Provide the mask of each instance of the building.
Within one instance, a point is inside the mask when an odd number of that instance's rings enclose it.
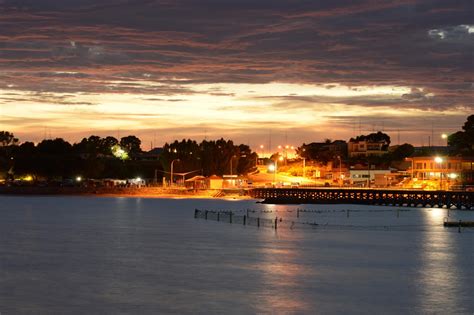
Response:
[[[223,178],[216,175],[212,175],[206,179],[206,185],[208,188],[209,189],[222,189],[223,187]]]
[[[385,141],[381,141],[363,140],[350,139],[348,146],[348,151],[349,157],[361,157],[376,156],[380,156],[388,153],[388,147]]]
[[[196,190],[203,189],[207,189],[206,183],[206,179],[204,176],[198,175],[197,176],[184,180],[185,186],[185,187],[191,189]]]
[[[376,179],[387,177],[391,174],[391,169],[384,169],[366,168],[368,167],[362,168],[356,168],[352,167],[349,171],[349,176],[351,185],[358,186],[366,187],[370,187],[372,182],[373,184]]]
[[[440,156],[439,156],[419,156],[405,159],[411,162],[411,166],[408,171],[411,179],[411,184],[413,188],[433,189],[451,189],[455,186],[462,185],[474,185],[474,158]]]
[[[304,144],[301,148],[303,152],[302,156],[310,159],[319,161],[323,162],[327,162],[336,159],[339,155],[339,157],[343,158],[347,156],[347,145],[346,141],[340,140],[334,140],[336,141],[319,142],[315,142],[307,144]]]

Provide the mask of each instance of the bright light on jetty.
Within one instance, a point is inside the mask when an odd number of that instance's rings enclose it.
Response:
[[[76,179],[77,182],[81,182],[82,181],[82,177],[81,176],[77,176]]]

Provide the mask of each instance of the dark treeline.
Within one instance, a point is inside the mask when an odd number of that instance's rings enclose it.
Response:
[[[254,170],[256,165],[258,156],[246,145],[235,145],[231,140],[203,141],[198,144],[196,141],[183,139],[181,142],[176,141],[170,144],[166,143],[163,148],[163,152],[159,158],[164,168],[168,173],[171,168],[171,163],[175,160],[173,167],[175,172],[184,172],[195,171],[196,175],[201,174],[205,176],[231,174],[246,174]]]
[[[178,159],[174,164],[176,172],[188,172],[197,170],[196,174],[210,175],[214,174],[218,175],[229,174],[232,166],[232,174],[245,174],[254,169],[257,156],[245,145],[235,146],[232,141],[222,139],[215,141],[204,141],[200,144],[190,140],[185,140],[165,145],[161,155],[151,152],[143,152],[140,147],[141,143],[140,139],[134,136],[123,137],[119,140],[113,137],[90,136],[77,143],[72,144],[60,138],[43,140],[36,145],[31,142],[20,143],[11,132],[3,131],[0,134],[0,172],[10,179],[25,176],[32,176],[34,180],[57,180],[72,179],[78,176],[85,178],[119,178],[123,179],[136,177],[149,178],[156,178],[160,182],[163,176],[169,177],[170,164],[173,159]]]
[[[192,176],[201,174],[205,176],[230,174],[237,175],[244,175],[255,170],[258,155],[246,145],[236,145],[230,140],[203,141],[199,143],[188,139],[167,144],[158,152],[142,152],[140,139],[132,135],[122,138],[91,136],[77,143],[72,144],[60,138],[43,140],[36,145],[31,142],[21,142],[12,133],[0,130],[0,173],[8,175],[3,177],[11,178],[29,175],[37,179],[61,179],[79,176],[86,178],[131,178],[139,176],[143,178],[156,178],[159,182],[163,176],[169,178],[172,161],[175,173],[188,173]],[[435,153],[429,147],[416,151],[410,143],[394,147],[382,156],[360,157],[347,157],[347,142],[339,140],[335,141],[327,140],[323,143],[304,144],[296,149],[299,157],[326,163],[330,161],[337,163],[343,161],[351,164],[366,163],[388,166],[397,161],[403,161],[406,157],[416,155],[431,155]],[[474,115],[470,115],[461,130],[448,136],[448,150],[450,155],[467,156],[474,156]],[[382,141],[384,150],[389,148],[391,138],[386,134],[379,132],[358,137],[354,140]]]

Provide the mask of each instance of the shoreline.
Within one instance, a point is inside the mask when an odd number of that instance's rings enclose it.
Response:
[[[233,200],[258,200],[246,194],[242,194],[242,190],[236,191],[214,190],[201,190],[195,191],[191,190],[171,189],[164,189],[157,187],[102,187],[98,188],[76,187],[38,187],[30,186],[8,187],[0,187],[0,196],[69,196],[110,197],[142,198],[159,199],[210,199]]]

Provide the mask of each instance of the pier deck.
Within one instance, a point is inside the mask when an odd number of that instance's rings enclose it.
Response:
[[[404,190],[366,189],[351,189],[343,188],[339,189],[329,188],[254,188],[249,191],[250,196],[257,199],[264,199],[264,203],[285,204],[345,204],[388,205],[394,206],[423,207],[441,207],[461,209],[474,209],[474,192],[444,191],[426,191]]]

